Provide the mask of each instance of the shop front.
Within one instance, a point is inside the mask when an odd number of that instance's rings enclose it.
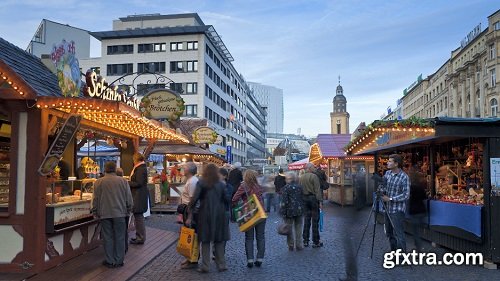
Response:
[[[85,97],[77,90],[73,96],[66,94],[57,76],[38,59],[0,38],[0,226],[0,272],[25,273],[29,274],[38,273],[62,263],[99,245],[99,222],[90,214],[93,182],[100,172],[98,166],[82,165],[82,157],[77,154],[85,144],[107,141],[115,148],[125,175],[129,175],[133,167],[132,156],[138,149],[139,139],[144,137],[164,139],[179,143],[188,143],[187,138],[163,127],[158,122],[143,118],[140,112],[130,104],[120,101]],[[83,170],[84,178],[79,180],[78,173],[80,166]],[[88,151],[86,158],[95,158],[96,154],[92,155]]]
[[[309,161],[315,165],[321,167],[326,173],[330,187],[327,192],[327,198],[332,202],[342,205],[351,205],[362,206],[372,201],[373,184],[369,179],[370,172],[374,170],[373,156],[349,156],[345,153],[344,148],[350,141],[352,135],[346,134],[341,135],[321,134],[317,138],[317,142],[311,146],[309,155]]]
[[[460,252],[476,252],[483,253],[485,260],[497,263],[500,262],[500,227],[495,222],[500,218],[500,166],[500,119],[496,118],[481,119],[477,118],[451,118],[440,117],[433,119],[412,119],[397,121],[375,121],[358,137],[347,146],[347,152],[352,155],[375,155],[375,170],[380,176],[384,173],[389,155],[395,153],[402,155],[405,163],[404,169],[408,174],[417,173],[426,179],[428,196],[427,205],[427,220],[423,228],[424,238],[435,243]]]

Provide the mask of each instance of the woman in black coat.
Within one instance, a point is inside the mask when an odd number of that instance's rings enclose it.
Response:
[[[201,243],[201,263],[198,269],[199,272],[206,273],[209,271],[210,256],[210,246],[213,242],[215,250],[215,261],[219,271],[225,271],[227,268],[224,253],[225,242],[229,240],[229,223],[226,217],[225,206],[227,199],[225,192],[225,184],[220,181],[219,177],[218,168],[213,164],[208,164],[203,171],[202,177],[198,183],[191,201],[187,207],[194,209],[198,200],[200,203],[199,210],[199,214],[197,222],[197,230],[198,238]]]
[[[146,234],[144,218],[143,214],[147,211],[148,207],[148,195],[149,197],[147,186],[147,167],[144,161],[144,156],[138,153],[133,155],[134,166],[129,184],[130,185],[133,199],[133,213],[135,222],[136,232],[136,237],[131,239],[130,244],[144,244],[146,238]]]

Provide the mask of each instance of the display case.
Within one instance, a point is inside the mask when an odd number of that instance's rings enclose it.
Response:
[[[93,220],[93,217],[91,212],[93,193],[95,179],[85,179],[83,180],[63,180],[51,182],[47,188],[46,199],[46,233],[54,233]]]

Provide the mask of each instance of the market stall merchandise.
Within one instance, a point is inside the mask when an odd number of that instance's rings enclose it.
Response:
[[[428,205],[428,216],[424,230],[424,238],[457,251],[483,253],[485,259],[494,262],[500,262],[500,226],[495,223],[500,217],[500,199],[498,191],[500,154],[500,118],[457,118],[439,117],[432,119],[422,119],[414,118],[396,121],[377,121],[368,126],[360,136],[349,143],[346,147],[349,154],[358,155],[375,155],[376,173],[383,174],[388,156],[393,153],[398,153],[404,158],[405,170],[416,169],[423,174],[427,183]]]

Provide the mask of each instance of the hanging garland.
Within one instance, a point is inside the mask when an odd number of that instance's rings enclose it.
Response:
[[[371,132],[377,129],[423,129],[434,128],[434,124],[433,119],[425,119],[414,116],[403,120],[376,120],[369,125],[354,139],[349,142],[344,148],[345,151],[349,151],[351,147],[355,146],[363,140],[368,137]]]

